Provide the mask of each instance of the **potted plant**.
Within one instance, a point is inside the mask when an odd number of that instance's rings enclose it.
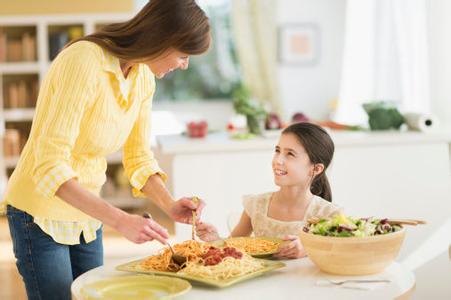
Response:
[[[251,99],[249,91],[244,85],[240,85],[236,89],[233,94],[233,103],[236,113],[241,114],[245,116],[247,121],[247,126],[250,133],[258,135],[262,134],[266,113],[262,106],[262,105]]]

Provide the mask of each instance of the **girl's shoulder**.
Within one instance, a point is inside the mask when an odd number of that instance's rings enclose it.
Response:
[[[271,197],[273,193],[274,192],[265,192],[267,193],[243,195],[243,205],[247,213],[250,215],[259,210],[265,207],[267,203]]]
[[[312,199],[312,200],[307,210],[306,216],[305,217],[306,219],[310,217],[321,217],[326,218],[331,217],[334,215],[342,212],[342,208],[339,206],[322,198],[323,197],[317,196],[315,195]]]

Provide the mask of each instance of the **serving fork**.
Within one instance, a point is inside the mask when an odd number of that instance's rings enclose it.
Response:
[[[320,279],[322,280],[318,280],[317,283],[319,285],[325,285],[329,284],[336,285],[342,285],[346,283],[390,283],[391,281],[392,280],[384,279],[348,279],[342,280],[324,279]]]

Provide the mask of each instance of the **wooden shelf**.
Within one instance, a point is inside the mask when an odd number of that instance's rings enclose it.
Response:
[[[15,122],[32,121],[35,112],[35,108],[17,108],[13,109],[5,109],[3,112],[5,122]]]
[[[80,36],[93,33],[96,29],[97,24],[107,24],[119,22],[130,19],[134,15],[133,11],[128,13],[80,13],[76,14],[16,15],[0,16],[0,47],[4,47],[6,51],[2,52],[0,64],[0,117],[1,127],[18,131],[21,139],[19,143],[23,147],[23,139],[28,136],[31,122],[35,113],[33,106],[37,97],[38,86],[44,79],[51,65],[49,59],[51,39],[58,32],[67,32],[70,39]],[[111,201],[115,206],[132,208],[141,206],[140,200],[125,197],[111,197]],[[20,157],[5,157],[2,148],[0,155],[4,161],[3,166],[5,170],[0,171],[9,174],[16,166]],[[107,163],[116,166],[122,163],[122,152],[117,152],[107,157]],[[26,88],[26,94],[24,90],[24,84]]]
[[[39,65],[37,62],[6,62],[4,63],[0,63],[0,73],[3,74],[24,74],[35,73],[39,73],[40,70]]]
[[[4,162],[6,168],[15,168],[16,164],[17,165],[19,158],[19,156],[15,157],[5,157]]]

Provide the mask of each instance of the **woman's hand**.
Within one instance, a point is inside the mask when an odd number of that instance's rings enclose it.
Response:
[[[197,222],[195,227],[196,229],[196,234],[202,241],[209,242],[214,241],[220,239],[219,234],[218,236],[217,229],[212,225],[207,223],[199,222],[201,221]]]
[[[282,243],[278,250],[278,252],[272,255],[278,258],[294,258],[292,259],[305,257],[306,255],[305,251],[298,237],[294,235],[288,235],[282,240],[287,241],[286,243]]]
[[[129,240],[135,243],[140,244],[148,241],[157,240],[165,246],[169,237],[167,230],[152,219],[145,218],[140,216],[125,213],[120,216],[119,220],[117,220],[115,228],[118,231],[123,235]]]
[[[177,222],[181,223],[192,224],[192,212],[194,211],[196,214],[196,219],[199,219],[202,211],[205,205],[203,201],[196,197],[189,198],[185,197],[173,203],[171,208],[169,214],[172,219]],[[195,201],[192,199],[198,199]]]

